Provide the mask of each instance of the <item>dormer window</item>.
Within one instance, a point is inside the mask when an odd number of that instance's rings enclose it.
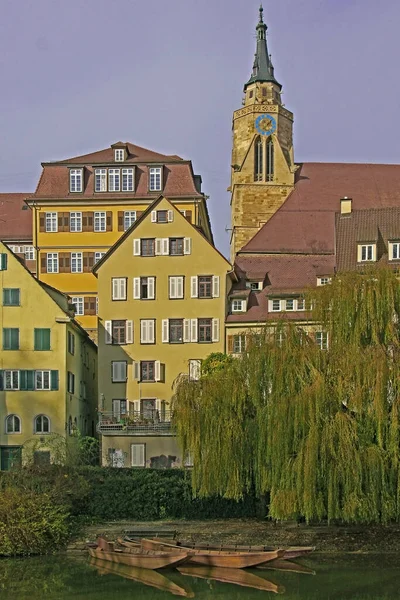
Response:
[[[332,279],[330,278],[332,277],[324,276],[320,276],[322,277],[317,277],[317,286],[322,286],[330,284]]]
[[[400,260],[400,242],[389,242],[389,260]]]
[[[231,303],[231,311],[232,313],[245,312],[246,310],[246,300],[240,299],[233,299]]]
[[[358,247],[358,262],[371,262],[376,261],[376,246],[375,242],[370,244],[359,244]]]
[[[114,152],[114,156],[115,162],[123,162],[125,159],[125,153],[124,149],[115,149]]]
[[[109,169],[108,173],[109,179],[109,191],[112,192],[120,191],[120,169]]]
[[[259,291],[263,289],[263,282],[261,281],[249,281],[245,283],[247,288],[252,290],[253,291]]]
[[[149,191],[161,191],[162,189],[162,168],[160,167],[151,167],[153,168],[149,168]]]
[[[82,192],[83,186],[83,169],[71,169],[70,172],[70,192]]]

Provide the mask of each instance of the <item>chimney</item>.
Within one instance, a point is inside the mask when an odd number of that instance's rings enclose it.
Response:
[[[340,203],[340,211],[341,215],[348,215],[352,213],[352,198],[349,198],[345,196],[346,197],[341,198]]]

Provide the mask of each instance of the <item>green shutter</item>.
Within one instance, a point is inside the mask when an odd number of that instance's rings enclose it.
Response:
[[[20,370],[20,390],[23,391],[31,391],[35,389],[34,387],[35,371],[33,370]]]
[[[19,348],[19,329],[15,328],[11,329],[11,349],[14,350],[18,350]]]
[[[59,374],[58,370],[52,370],[51,373],[51,390],[58,390],[59,388]]]
[[[4,384],[3,377],[4,371],[2,370],[0,370],[0,390],[3,390],[4,388]]]
[[[3,291],[3,305],[6,306],[19,306],[20,302],[20,289],[16,288],[4,288]]]
[[[34,328],[34,350],[41,351],[46,350],[50,350],[50,329],[38,329]]]
[[[3,328],[3,350],[19,350],[19,328]]]
[[[3,305],[5,306],[10,305],[11,301],[11,293],[10,295],[11,290],[9,289],[4,288],[3,291]]]
[[[19,306],[20,304],[20,289],[16,288],[11,290],[11,304]]]
[[[3,253],[2,252],[1,257],[0,264],[1,270],[6,270],[7,268],[7,254]]]

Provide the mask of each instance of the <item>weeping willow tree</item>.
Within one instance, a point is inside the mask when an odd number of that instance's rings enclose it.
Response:
[[[227,362],[223,368],[204,376],[197,382],[181,379],[177,384],[174,397],[174,420],[183,452],[190,451],[194,462],[192,482],[195,493],[202,497],[217,494],[238,500],[252,488],[260,495],[269,494],[271,517],[278,519],[305,517],[307,521],[327,519],[331,521],[381,523],[400,520],[400,436],[399,432],[400,404],[400,359],[399,348],[400,284],[391,270],[377,269],[361,274],[338,274],[331,284],[312,291],[308,300],[314,308],[309,327],[300,329],[289,323],[281,323],[250,336],[246,351],[241,358]],[[320,350],[312,330],[327,331],[329,343],[327,350]]]

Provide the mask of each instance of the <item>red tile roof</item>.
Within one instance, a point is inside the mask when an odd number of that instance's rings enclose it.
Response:
[[[182,161],[183,159],[176,155],[164,155],[133,144],[129,142],[118,142],[104,149],[87,154],[66,159],[62,161],[57,161],[57,164],[94,164],[103,163],[105,164],[114,162],[114,146],[125,146],[127,150],[128,155],[124,163],[131,163],[154,162],[161,163]]]
[[[33,230],[32,210],[28,208],[24,202],[24,198],[28,197],[28,193],[0,193],[0,240],[5,241],[11,241],[32,242]]]

